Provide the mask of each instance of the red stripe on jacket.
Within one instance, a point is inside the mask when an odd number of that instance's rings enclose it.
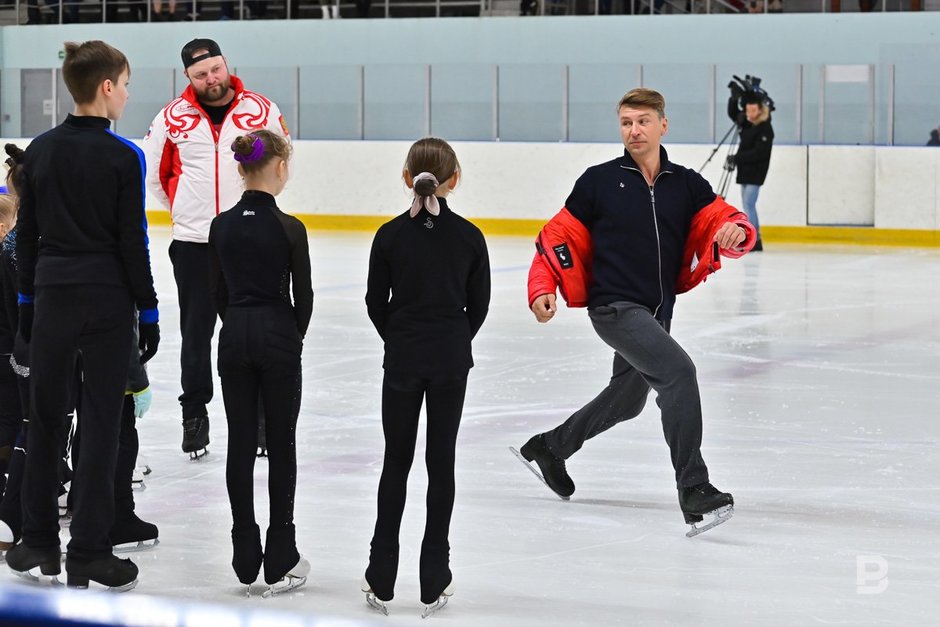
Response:
[[[162,155],[159,164],[159,178],[164,192],[169,200],[171,212],[179,180],[182,170],[178,147],[175,143],[167,139],[164,144]]]

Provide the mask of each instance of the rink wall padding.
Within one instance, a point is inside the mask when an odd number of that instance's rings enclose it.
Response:
[[[940,150],[930,147],[782,145],[773,148],[769,173],[758,200],[762,232],[767,241],[867,244],[940,247]],[[450,201],[455,210],[475,222],[486,234],[535,236],[541,225],[562,207],[575,180],[587,167],[620,156],[624,148],[616,143],[452,142],[461,164],[462,178]],[[301,218],[310,229],[374,231],[379,225],[408,208],[411,197],[400,176],[410,141],[327,141],[295,140],[290,182],[277,201],[282,209]],[[699,170],[718,189],[727,150],[719,150],[706,165],[714,145],[666,144],[671,161]],[[152,225],[170,224],[169,214],[148,194],[148,219]],[[741,207],[740,187],[732,182],[727,188],[727,201]],[[29,140],[15,139],[22,146]]]
[[[842,146],[777,146],[773,150],[769,174],[757,200],[763,235],[767,241],[940,247],[940,150],[924,147]],[[462,166],[462,179],[450,202],[454,209],[474,221],[486,234],[532,236],[562,206],[576,178],[591,165],[622,155],[620,143],[452,142]],[[301,218],[310,229],[325,230],[374,231],[379,225],[408,208],[411,198],[400,176],[409,141],[296,141],[290,182],[277,201],[283,209]],[[703,145],[666,145],[671,161],[699,170],[715,147]],[[726,151],[720,150],[701,171],[717,190]],[[149,217],[153,225],[169,224],[169,215],[148,197]],[[731,181],[726,193],[729,203],[740,207],[740,188]]]

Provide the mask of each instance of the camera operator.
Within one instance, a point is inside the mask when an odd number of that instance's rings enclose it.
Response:
[[[768,171],[774,134],[770,119],[772,102],[767,95],[759,86],[759,80],[748,76],[743,88],[738,82],[730,82],[731,95],[728,102],[728,115],[737,124],[740,140],[737,153],[728,157],[728,168],[737,168],[736,182],[741,185],[742,203],[749,220],[758,231],[758,238],[753,250],[758,251],[763,250],[756,205],[760,187],[764,182]]]

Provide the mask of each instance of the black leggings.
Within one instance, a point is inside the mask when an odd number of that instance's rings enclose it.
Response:
[[[405,503],[407,479],[413,461],[421,406],[427,400],[427,439],[425,456],[428,474],[427,513],[420,563],[421,596],[424,603],[433,602],[450,582],[448,535],[455,497],[454,469],[456,440],[462,412],[466,388],[466,376],[437,380],[386,372],[383,384],[382,409],[385,449],[382,475],[379,483],[377,516],[369,567],[365,576],[379,599],[391,600],[397,575],[400,527]]]
[[[218,365],[228,425],[228,446],[226,468],[226,480],[233,518],[233,537],[240,537],[257,527],[254,510],[253,475],[258,442],[259,398],[264,411],[269,473],[268,485],[270,508],[270,519],[264,553],[265,580],[270,583],[277,581],[298,562],[293,515],[296,484],[296,449],[295,430],[301,399],[301,357],[302,343],[292,311],[288,308],[256,307],[229,307],[220,333]]]

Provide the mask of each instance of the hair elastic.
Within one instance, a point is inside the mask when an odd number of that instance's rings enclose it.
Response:
[[[264,154],[264,144],[260,137],[254,136],[249,136],[254,138],[251,154],[243,155],[237,152],[235,152],[234,158],[241,163],[251,163],[260,160]]]
[[[429,196],[423,197],[416,194],[410,210],[410,217],[415,218],[423,207],[432,215],[437,216],[440,212],[440,206],[436,197],[433,193]],[[413,188],[419,181],[430,180],[434,185],[435,189],[440,185],[433,173],[423,172],[413,178]]]

